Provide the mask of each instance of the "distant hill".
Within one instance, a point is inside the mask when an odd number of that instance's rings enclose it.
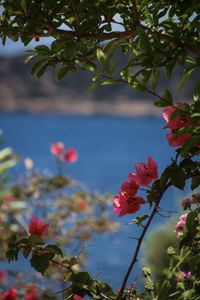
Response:
[[[103,113],[110,109],[109,113],[114,112],[117,106],[117,113],[120,113],[120,109],[129,112],[128,106],[126,109],[122,105],[134,105],[134,100],[138,104],[142,100],[148,101],[154,99],[147,94],[136,92],[128,86],[124,85],[118,85],[104,86],[99,88],[92,94],[87,94],[87,90],[91,81],[92,74],[79,70],[73,74],[67,75],[61,82],[57,82],[54,77],[54,71],[50,70],[40,79],[31,76],[30,72],[31,64],[25,64],[23,55],[14,57],[0,57],[0,111],[33,111],[42,112],[47,111],[72,113],[73,109],[78,112],[82,110],[86,113],[98,113]],[[175,98],[177,94],[175,87],[180,79],[180,70],[176,70],[173,81],[168,82],[162,78],[159,87],[160,90],[167,88],[174,90]],[[190,99],[193,86],[193,78],[191,78],[182,94],[183,99]],[[198,74],[194,74],[195,78],[198,77]]]

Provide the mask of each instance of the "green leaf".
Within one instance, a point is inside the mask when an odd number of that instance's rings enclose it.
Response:
[[[35,54],[30,55],[26,57],[24,61],[26,62],[24,63],[27,63],[31,60],[36,56],[37,56],[36,52]]]
[[[192,73],[195,69],[196,68],[192,67],[189,69],[185,70],[185,71],[180,82],[178,86],[178,91],[180,91],[183,87],[186,82]]]
[[[73,281],[77,283],[81,283],[83,285],[84,283],[84,285],[88,284],[91,278],[90,277],[89,273],[85,272],[81,272],[73,274]]]
[[[170,179],[172,184],[176,187],[182,190],[184,189],[186,179],[185,172],[181,169],[183,168],[177,167],[173,167],[175,168],[171,169]]]
[[[103,66],[104,65],[106,61],[106,56],[104,52],[100,49],[98,48],[96,52],[97,58],[100,62]]]
[[[133,223],[134,223],[139,226],[143,226],[142,222],[148,218],[150,216],[148,215],[143,215],[139,216],[134,219],[133,218]]]
[[[55,245],[48,245],[43,249],[46,250],[55,255],[58,255],[63,256],[62,250],[57,246]]]
[[[163,97],[168,105],[172,105],[173,103],[173,98],[169,90],[167,89],[166,89],[164,94]]]
[[[34,269],[42,274],[44,274],[44,273],[49,266],[51,259],[53,259],[54,255],[53,253],[42,253],[40,254],[36,252],[32,254],[32,257],[30,261],[31,265]]]
[[[168,166],[163,172],[160,178],[160,188],[162,192],[164,192],[167,184],[169,183],[167,182],[169,182],[172,169],[171,166]]]
[[[169,106],[173,104],[173,98],[171,94],[168,89],[166,89],[161,99],[154,102],[154,105],[158,107],[164,107]]]
[[[190,212],[187,216],[186,222],[186,226],[189,232],[192,231],[190,232],[194,232],[196,227],[197,225],[198,227],[198,220],[197,222],[198,213],[196,212]]]
[[[39,55],[44,55],[49,54],[50,50],[46,45],[38,45],[40,46],[36,46],[35,49]]]
[[[45,62],[46,64],[46,59],[44,58],[42,59],[41,59],[36,62],[32,65],[31,72],[32,75],[36,75],[41,67],[42,65],[43,67]]]
[[[74,61],[79,65],[82,67],[81,68],[87,71],[98,73],[98,69],[94,63],[90,62],[85,62],[78,60]]]
[[[61,68],[57,71],[55,78],[58,82],[59,81],[70,71],[70,67],[69,66],[65,66]]]
[[[141,47],[148,53],[149,56],[151,54],[152,48],[150,42],[150,38],[146,32],[145,31],[145,30],[138,27],[138,30],[141,43]]]
[[[199,100],[200,94],[200,81],[199,79],[196,83],[195,88],[193,93],[193,97],[194,101],[195,101]]]
[[[96,52],[97,58],[103,67],[104,70],[108,73],[110,73],[110,61],[109,54],[106,53],[101,50],[103,49],[98,48]]]
[[[193,190],[197,188],[198,186],[199,188],[200,182],[200,175],[198,176],[196,176],[192,178],[191,185],[191,190]]]
[[[181,148],[181,152],[180,150],[182,156],[186,156],[191,149],[196,146],[200,144],[200,136],[196,136],[192,137],[189,141],[185,143],[183,147]]]

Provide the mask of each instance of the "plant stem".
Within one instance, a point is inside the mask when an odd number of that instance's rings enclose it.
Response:
[[[135,264],[137,261],[139,252],[145,235],[154,217],[158,211],[160,202],[164,193],[171,185],[170,181],[166,186],[164,190],[161,194],[159,201],[155,204],[152,212],[148,219],[147,223],[146,223],[140,236],[138,239],[137,244],[135,250],[133,254],[133,257],[126,273],[123,280],[120,290],[116,299],[116,300],[120,300],[120,299],[122,296],[127,283],[129,277]]]
[[[124,278],[118,295],[116,299],[117,300],[119,300],[121,297],[123,293],[127,283],[129,277],[132,270],[134,266],[137,261],[138,254],[141,247],[142,242],[145,235],[154,217],[157,212],[159,203],[158,203],[156,204],[155,204],[154,208],[142,232],[138,240],[134,253],[132,260],[126,273]]]

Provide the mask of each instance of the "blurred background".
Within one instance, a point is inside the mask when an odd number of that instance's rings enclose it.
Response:
[[[6,142],[13,150],[21,155],[22,160],[27,157],[32,159],[36,168],[41,171],[48,168],[51,172],[56,170],[55,163],[49,149],[51,144],[56,141],[61,141],[68,147],[75,147],[79,154],[79,159],[76,164],[67,166],[66,174],[84,184],[89,190],[104,193],[117,194],[122,182],[126,181],[129,172],[134,172],[134,165],[138,162],[146,162],[149,154],[158,164],[160,173],[169,163],[175,152],[174,148],[169,148],[165,137],[166,132],[163,128],[162,109],[154,108],[153,103],[154,99],[143,93],[134,92],[131,88],[123,85],[116,85],[100,87],[95,93],[86,93],[92,76],[88,73],[80,71],[65,77],[61,82],[56,82],[53,70],[48,71],[41,79],[35,78],[30,75],[30,64],[24,64],[24,47],[19,43],[8,42],[7,47],[0,45],[0,127],[3,131]],[[101,279],[105,279],[117,289],[130,261],[135,242],[134,238],[140,230],[134,225],[127,225],[131,220],[133,216],[127,216],[119,220],[112,212],[112,207],[109,208],[113,218],[121,223],[121,231],[112,234],[112,239],[109,234],[95,235],[87,248],[90,258],[87,264],[87,268]],[[192,87],[192,77],[180,96],[175,89],[180,77],[180,70],[176,69],[172,82],[167,82],[161,79],[159,89],[168,88],[173,92],[177,100],[189,100]],[[162,208],[170,210],[177,219],[180,208],[180,201],[186,194],[174,189],[168,191],[163,200]],[[152,226],[151,230],[157,229],[159,225],[169,221],[160,215]],[[22,167],[22,163],[15,168],[15,172],[19,172]],[[148,207],[144,207],[141,213],[148,213]],[[137,275],[133,274],[131,280],[135,280]],[[142,266],[142,257],[139,262]],[[30,48],[35,45],[31,43]]]

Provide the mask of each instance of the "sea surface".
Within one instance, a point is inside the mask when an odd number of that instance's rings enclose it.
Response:
[[[79,154],[79,160],[74,164],[68,166],[66,172],[72,177],[85,184],[91,191],[108,192],[113,194],[117,193],[122,182],[126,181],[128,172],[134,172],[134,164],[137,162],[145,162],[150,154],[158,164],[160,173],[170,162],[175,153],[174,148],[169,148],[165,136],[166,132],[163,128],[164,122],[161,118],[149,117],[135,118],[131,118],[111,116],[91,116],[87,117],[77,116],[43,115],[37,115],[18,113],[10,113],[8,114],[0,113],[0,128],[3,130],[7,145],[11,146],[15,152],[21,153],[22,158],[31,157],[37,169],[40,170],[47,168],[52,171],[56,170],[55,162],[49,150],[51,143],[57,141],[62,141],[66,147],[72,147],[76,148]],[[136,240],[129,238],[137,236],[138,230],[135,225],[126,225],[132,219],[132,215],[120,219],[123,230],[118,233],[114,234],[112,238],[108,235],[95,235],[88,250],[90,257],[86,269],[90,271],[101,280],[106,280],[116,288],[120,286],[121,281],[127,268],[131,258]],[[180,201],[185,193],[178,190],[174,189],[168,191],[163,200],[162,207],[169,210],[178,211],[180,206]],[[155,222],[151,225],[151,230],[158,228],[159,224],[163,224],[168,220],[159,216]],[[134,272],[132,279],[137,278]]]

